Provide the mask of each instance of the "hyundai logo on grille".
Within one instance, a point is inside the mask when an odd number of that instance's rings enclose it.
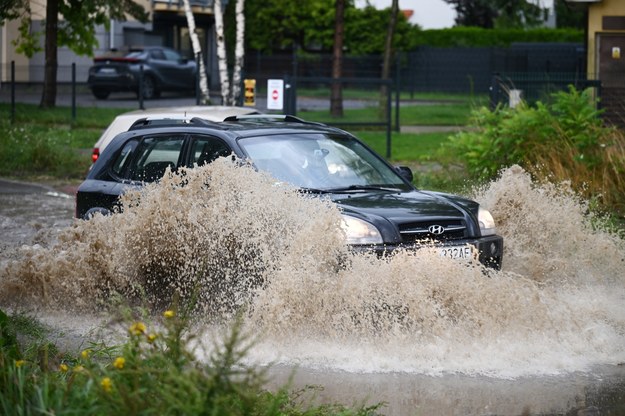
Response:
[[[428,231],[432,234],[437,235],[443,234],[445,231],[445,227],[444,227],[440,225],[432,225],[428,227]]]

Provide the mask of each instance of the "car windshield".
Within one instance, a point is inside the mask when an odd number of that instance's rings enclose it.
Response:
[[[279,181],[287,182],[304,189],[332,192],[365,190],[373,188],[387,188],[391,190],[405,190],[409,188],[398,174],[378,157],[354,138],[347,136],[315,133],[311,134],[288,134],[244,138],[238,142],[257,168],[268,172]]]

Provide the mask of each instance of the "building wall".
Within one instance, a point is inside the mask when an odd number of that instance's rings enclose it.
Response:
[[[604,28],[604,16],[621,17],[625,20],[625,1],[621,0],[601,0],[598,2],[589,4],[588,9],[588,38],[587,61],[587,69],[589,76],[595,76],[599,74],[598,67],[597,51],[598,45],[598,34],[605,33],[616,33],[625,34],[625,26],[622,30],[608,29]],[[625,50],[623,52],[625,59]]]
[[[153,31],[154,12],[150,12],[149,22],[144,24],[134,20],[120,21],[111,21],[109,30],[104,26],[96,27],[96,35],[98,42],[98,46],[93,52],[94,56],[102,55],[113,49],[121,49],[125,46],[165,44],[170,40],[163,37],[163,27],[158,34]],[[8,21],[0,27],[0,82],[11,81],[11,62],[15,61],[15,79],[19,82],[42,82],[44,73],[45,57],[43,50],[37,53],[30,59],[16,52],[12,43],[18,36],[19,21]],[[76,82],[87,82],[88,70],[92,63],[92,58],[87,56],[79,56],[66,47],[58,47],[58,82],[70,82],[72,78],[71,70],[72,64],[76,64]],[[46,4],[45,0],[31,0],[32,20],[32,30],[43,33],[44,29],[43,25]],[[212,20],[212,8],[204,7],[194,7],[197,23],[201,22],[201,16],[210,15]],[[213,37],[209,31],[207,38],[206,56],[214,56]],[[175,12],[176,6],[171,6],[170,2],[163,2],[166,12],[184,16],[182,11]],[[151,11],[152,0],[135,0],[138,4],[143,5],[146,10]],[[164,28],[166,33],[173,32],[174,28]],[[40,47],[44,47],[44,38],[42,33]],[[206,24],[205,29],[212,28],[212,24]],[[184,21],[178,26],[186,26],[186,21]]]

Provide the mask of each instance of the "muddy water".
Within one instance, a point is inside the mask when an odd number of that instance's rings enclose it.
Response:
[[[340,219],[336,206],[317,199],[306,198],[265,176],[227,163],[216,163],[208,167],[187,172],[183,179],[173,176],[139,194],[128,194],[124,214],[68,225],[64,216],[10,213],[14,195],[0,195],[3,243],[0,271],[0,304],[6,307],[30,307],[45,311],[49,321],[67,329],[74,320],[61,311],[82,311],[75,328],[84,328],[85,317],[107,308],[110,295],[115,291],[129,300],[164,307],[174,291],[190,297],[192,287],[200,287],[198,312],[203,316],[206,344],[210,344],[215,327],[228,320],[239,306],[246,306],[245,326],[259,340],[248,359],[260,365],[272,364],[276,383],[286,380],[297,367],[294,383],[327,386],[318,396],[349,403],[368,398],[369,402],[388,401],[385,414],[559,414],[578,411],[625,414],[625,264],[623,240],[608,232],[595,230],[588,221],[585,204],[561,186],[534,184],[523,170],[511,167],[496,181],[472,195],[492,212],[507,243],[502,272],[486,271],[480,265],[445,261],[432,252],[400,253],[387,260],[348,254],[337,230]],[[21,197],[26,205],[29,197],[57,207],[64,204],[71,218],[72,202],[47,202],[42,195]]]

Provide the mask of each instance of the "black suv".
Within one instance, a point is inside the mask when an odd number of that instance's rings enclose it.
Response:
[[[153,46],[154,47],[136,48],[131,50],[123,56],[108,55],[94,58],[94,64],[89,70],[88,85],[95,97],[99,99],[106,99],[111,92],[132,91],[138,94],[141,90],[144,99],[157,98],[162,91],[193,91],[195,87],[197,70],[195,61],[183,57],[176,51],[170,48]]]
[[[415,189],[412,183],[412,173],[409,168],[392,166],[347,131],[317,123],[307,122],[293,116],[252,116],[228,117],[222,122],[211,122],[200,118],[171,120],[138,119],[128,132],[119,134],[103,152],[77,191],[76,217],[86,219],[97,212],[108,214],[118,203],[118,198],[126,189],[160,179],[168,168],[189,167],[209,163],[219,157],[227,156],[249,161],[259,170],[267,171],[278,180],[295,185],[304,192],[327,196],[340,206],[343,216],[347,242],[352,247],[386,253],[396,248],[417,248],[433,242],[438,246],[441,255],[454,258],[471,257],[477,249],[481,263],[500,269],[503,250],[503,238],[497,235],[492,216],[476,202],[452,195]]]

